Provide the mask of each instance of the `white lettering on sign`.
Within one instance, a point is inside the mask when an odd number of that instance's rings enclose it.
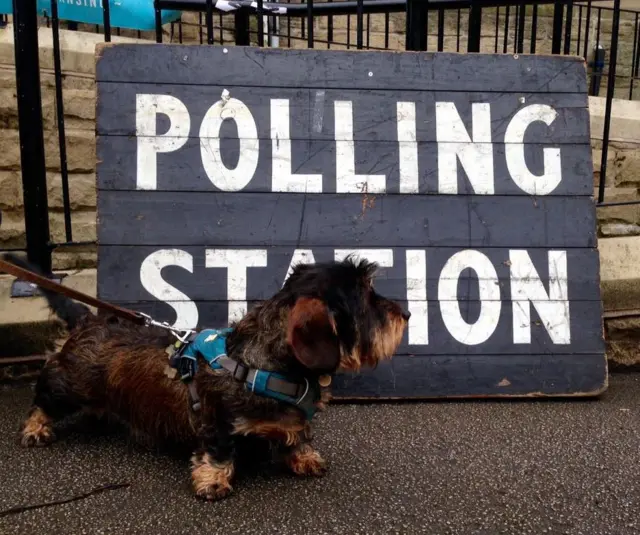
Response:
[[[490,195],[494,194],[494,176],[493,147],[491,137],[491,117],[489,104],[479,103],[472,103],[472,139],[469,135],[453,102],[436,102],[436,138],[438,142],[438,191],[442,194],[458,194],[458,159],[462,165],[474,192],[478,194]]]
[[[454,339],[465,345],[478,345],[489,339],[499,324],[502,301],[499,281],[495,268],[487,256],[477,250],[464,250],[456,253],[447,260],[439,275],[437,297],[442,318],[447,330]],[[571,344],[570,303],[568,295],[567,251],[549,251],[548,256],[549,288],[547,292],[527,250],[510,250],[509,255],[513,337],[514,344],[530,344],[532,331],[531,306],[535,308],[553,344]],[[143,288],[155,298],[168,304],[173,308],[177,316],[174,326],[182,328],[195,328],[198,323],[198,311],[196,305],[189,297],[162,278],[162,269],[174,265],[193,273],[193,257],[181,249],[162,249],[145,257],[140,270],[140,278]],[[267,249],[220,249],[205,249],[205,268],[226,268],[227,275],[228,322],[238,321],[247,311],[247,290],[248,268],[266,268],[268,264]],[[407,331],[408,345],[429,345],[429,331],[427,283],[427,255],[425,249],[411,249],[406,251],[406,297],[408,310],[411,314]],[[466,269],[473,270],[478,278],[480,314],[475,323],[469,323],[463,318],[458,293],[459,278]],[[394,268],[394,254],[391,248],[375,249],[334,249],[334,261],[340,261],[349,256],[375,262],[382,268]],[[294,267],[300,264],[314,264],[316,260],[312,249],[297,249],[293,252],[283,284],[288,279]]]
[[[168,303],[175,311],[177,318],[173,326],[178,328],[195,329],[198,323],[198,310],[196,304],[192,301],[182,292],[164,280],[161,273],[162,269],[169,266],[178,266],[193,274],[193,259],[191,254],[179,249],[163,249],[155,252],[146,257],[142,263],[140,270],[140,280],[144,289],[157,299]]]
[[[500,318],[501,302],[499,280],[494,267],[487,256],[475,250],[464,250],[453,255],[447,262],[441,272],[438,288],[438,298],[444,323],[451,335],[459,342],[466,345],[477,345],[486,341],[494,333]],[[457,297],[458,280],[461,274],[466,269],[472,269],[477,274],[479,281],[480,314],[476,322],[472,324],[467,323],[461,315],[460,304]]]
[[[285,192],[322,193],[322,174],[293,174],[292,169],[292,155],[290,133],[289,99],[271,99],[271,129],[272,151],[272,191]]]
[[[259,142],[256,123],[249,108],[241,101],[223,94],[223,98],[215,103],[207,112],[204,117],[199,131],[202,162],[207,175],[213,184],[223,191],[240,191],[251,181],[258,165],[259,147]],[[224,164],[220,148],[220,130],[224,120],[233,120],[237,127],[239,146],[239,153],[238,162],[235,168],[231,169]]]
[[[228,314],[228,323],[239,321],[247,312],[247,268],[254,267],[267,267],[267,251],[260,249],[206,249],[205,266],[209,268],[227,268],[227,298],[229,307]]]
[[[386,175],[374,174],[355,174],[355,144],[353,138],[353,113],[351,101],[334,101],[335,128],[336,158],[336,193],[384,193],[386,189]]]
[[[495,195],[495,167],[490,103],[472,102],[470,134],[453,102],[435,102],[435,123],[437,150],[437,191],[441,194],[459,194],[459,167],[466,174],[473,193],[480,195]],[[212,184],[224,191],[240,191],[246,188],[254,177],[259,161],[260,144],[257,125],[249,107],[239,99],[232,98],[226,89],[221,98],[207,110],[199,130],[202,165]],[[158,154],[177,151],[184,146],[189,136],[191,124],[188,110],[180,100],[170,95],[137,94],[136,101],[137,168],[136,185],[138,189],[152,190],[157,188]],[[533,104],[520,108],[507,123],[504,138],[505,163],[510,176],[519,189],[530,195],[547,195],[553,192],[562,181],[561,152],[559,147],[543,147],[543,173],[537,176],[528,168],[525,156],[525,134],[530,125],[539,121],[551,127],[558,114],[553,107],[543,104]],[[292,161],[291,111],[289,99],[271,99],[269,106],[271,150],[271,192],[323,193],[323,177],[322,173],[296,173]],[[356,173],[356,143],[354,139],[353,102],[338,99],[334,103],[335,189],[337,193],[385,193],[387,189],[387,174]],[[398,191],[402,194],[420,194],[421,173],[419,165],[420,143],[417,131],[419,109],[414,102],[401,101],[396,103]],[[238,131],[238,162],[234,169],[225,165],[220,147],[220,130],[225,119],[234,121]],[[314,134],[321,133],[323,125],[324,92],[316,91],[309,127]],[[169,129],[161,135],[156,131],[157,115],[166,115],[169,119]],[[369,145],[368,159],[357,166],[368,165],[371,169],[380,161]],[[432,120],[421,118],[420,125],[430,124]]]
[[[408,250],[406,253],[406,276],[407,290],[408,310],[411,314],[407,327],[408,333],[408,341],[409,345],[428,345],[428,317],[427,284],[426,250]]]
[[[531,124],[538,121],[550,126],[557,117],[557,113],[551,106],[540,104],[532,104],[519,110],[510,121],[505,133],[505,152],[507,167],[514,182],[525,192],[532,195],[547,195],[554,191],[561,181],[561,164],[560,149],[548,147],[543,149],[544,161],[544,173],[540,176],[533,175],[527,166],[524,151],[524,136],[527,129]]]
[[[416,131],[416,114],[415,103],[411,102],[397,102],[397,130],[399,150],[399,190],[401,194],[415,194],[419,193],[419,180],[418,151]]]
[[[548,251],[549,287],[548,294],[533,263],[528,252],[524,250],[510,250],[509,259],[511,263],[510,276],[510,282],[513,305],[513,339],[515,344],[531,344],[531,304],[535,308],[546,330],[554,344],[571,344],[569,303],[567,284],[568,280],[566,251]]]
[[[293,254],[289,265],[288,270],[284,279],[283,284],[284,285],[296,266],[299,264],[315,264],[315,258],[312,249],[296,249]]]
[[[157,186],[157,154],[176,151],[184,145],[188,139],[190,128],[190,120],[188,110],[182,101],[170,95],[142,94],[136,94],[136,119],[137,163],[136,188],[140,190],[155,190]],[[163,134],[158,134],[156,128],[158,114],[166,115],[169,119],[169,129]]]

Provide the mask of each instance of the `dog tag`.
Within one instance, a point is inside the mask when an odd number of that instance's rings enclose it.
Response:
[[[318,382],[321,387],[328,387],[331,383],[333,378],[329,375],[324,375],[319,377]]]
[[[164,373],[168,378],[173,379],[176,377],[177,373],[177,369],[174,368],[168,365],[166,367],[165,365]]]

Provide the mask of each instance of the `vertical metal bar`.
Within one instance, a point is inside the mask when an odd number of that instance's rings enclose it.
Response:
[[[103,8],[103,18],[104,36],[105,42],[111,42],[111,36],[110,13],[110,9],[109,0],[102,0]]]
[[[591,18],[591,14],[592,0],[588,0],[587,5],[587,12],[585,24],[585,36],[584,47],[583,52],[584,50],[583,56],[587,62],[588,54],[588,49],[589,35]]]
[[[637,53],[635,57],[635,62],[633,68],[632,76],[637,77],[640,71],[640,33],[639,31],[636,35],[637,43]]]
[[[183,33],[182,20],[179,20],[178,23],[178,29],[179,39],[179,43],[182,44],[183,38]]]
[[[287,45],[290,49],[291,45],[291,17],[287,17],[287,33],[288,45]]]
[[[564,8],[562,0],[555,0],[554,5],[553,25],[552,34],[552,54],[560,54],[561,50],[562,31],[563,21]]]
[[[461,20],[461,9],[458,9],[457,12],[456,33],[456,52],[460,52],[460,42]]]
[[[427,50],[427,10],[425,4],[419,0],[407,0],[406,25],[406,50],[417,51],[422,51]]]
[[[609,141],[612,106],[615,88],[615,82],[617,62],[617,53],[619,33],[620,5],[620,0],[614,0],[614,8],[612,24],[612,34],[607,88],[606,103],[604,122],[603,137],[602,154],[599,186],[598,191],[598,203],[602,203],[604,199]]]
[[[516,52],[521,55],[524,51],[524,37],[525,29],[526,9],[526,5],[524,4],[519,7],[518,30],[517,48]]]
[[[630,83],[629,90],[629,100],[632,100],[633,96],[634,78],[634,69],[636,60],[636,56],[638,49],[638,33],[639,15],[636,11],[635,20],[633,44],[633,49],[631,61]]]
[[[567,7],[565,23],[564,49],[564,54],[566,55],[570,54],[571,39],[572,33],[573,9],[573,0],[567,0]]]
[[[205,15],[207,31],[207,44],[211,45],[214,44],[213,19],[213,0],[206,0],[206,13]]]
[[[390,23],[390,19],[389,12],[385,12],[385,43],[384,48],[387,49],[389,48],[389,39]]]
[[[578,29],[576,41],[576,55],[579,55],[581,41],[582,21],[582,16],[583,6],[579,4],[578,19]]]
[[[437,23],[438,27],[437,46],[437,51],[442,52],[444,48],[444,33],[445,31],[444,26],[444,22],[445,12],[442,8],[438,10],[438,16]]]
[[[331,14],[328,18],[327,27],[327,48],[330,49],[331,42],[333,41],[333,35],[334,30],[333,17]],[[330,3],[334,0],[328,0],[329,4]]]
[[[599,48],[600,42],[601,20],[601,14],[602,10],[598,7],[598,14],[596,30],[596,47],[595,45],[596,50]]]
[[[39,64],[37,4],[35,0],[13,0],[13,10],[16,86],[20,148],[27,250],[29,260],[48,273],[51,269],[51,258],[48,207],[41,99],[41,92]]]
[[[367,24],[366,22],[367,33],[366,48],[369,49],[370,47],[370,26],[371,28],[370,19],[370,15],[371,14],[367,13],[366,18]]]
[[[530,53],[534,55],[536,50],[537,34],[538,10],[538,4],[533,4],[532,19],[531,34]]]
[[[357,9],[356,13],[357,29],[357,42],[356,46],[358,50],[363,48],[363,37],[364,11],[363,0],[357,0]]]
[[[516,8],[514,25],[514,54],[517,53],[518,38],[519,30],[519,21],[520,5],[516,5],[515,8]]]
[[[503,44],[503,53],[507,54],[508,40],[509,25],[510,15],[510,6],[508,5],[506,6],[505,23],[504,29]]]
[[[235,31],[235,44],[238,46],[250,46],[249,11],[245,8],[240,8],[235,13],[234,23]]]
[[[473,2],[471,5],[469,13],[468,42],[467,52],[472,53],[476,53],[480,52],[481,25],[482,19],[482,8],[477,3]]]
[[[65,131],[64,108],[62,88],[62,79],[61,58],[59,34],[58,0],[51,0],[51,13],[55,87],[57,124],[60,161],[62,193],[65,230],[65,242],[72,242],[72,231],[69,186],[66,148]]]
[[[258,34],[258,46],[263,47],[264,45],[264,32],[263,9],[263,0],[257,0]]]
[[[313,0],[307,0],[307,22],[308,26],[307,43],[307,48],[314,48],[314,28],[313,5]]]
[[[158,43],[162,43],[163,37],[162,28],[162,24],[161,11],[158,0],[154,0],[155,21],[156,41]]]
[[[496,12],[495,31],[494,53],[498,53],[499,33],[500,8],[496,6]],[[459,24],[458,27],[459,29]]]
[[[350,49],[351,44],[351,15],[347,15],[347,45],[346,43],[347,49]]]
[[[224,43],[224,27],[223,14],[221,13],[219,14],[220,28],[220,44],[223,45]]]

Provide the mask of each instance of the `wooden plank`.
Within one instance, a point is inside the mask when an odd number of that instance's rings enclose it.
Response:
[[[156,191],[220,191],[216,175],[210,179],[203,165],[199,139],[191,138],[176,152],[157,154]],[[98,138],[98,187],[104,190],[135,190],[137,181],[137,139],[132,137],[110,136]],[[293,140],[291,144],[291,172],[298,174],[321,174],[322,193],[337,193],[337,183],[345,178],[344,168],[336,165],[336,146],[334,141],[309,141]],[[561,145],[560,150],[560,167],[562,180],[548,196],[593,196],[593,168],[590,145]],[[400,151],[397,142],[360,142],[355,145],[354,169],[359,174],[385,174],[386,191],[393,194],[400,192]],[[260,140],[259,145],[256,171],[242,190],[244,192],[282,192],[287,190],[287,183],[277,179],[283,176],[278,166],[274,167],[272,140]],[[438,168],[438,143],[420,143],[416,147],[418,168],[417,181],[419,194],[437,194],[442,186]],[[492,148],[493,160],[493,188],[496,195],[527,195],[514,181],[507,166],[504,144],[494,144]],[[544,174],[546,144],[526,144],[523,149],[529,171],[538,176]],[[223,140],[220,145],[224,163],[231,168],[236,166],[240,156],[240,147],[237,141]],[[474,190],[462,164],[457,164],[457,191],[461,194],[472,194]],[[253,152],[252,148],[246,148],[243,155]]]
[[[206,255],[214,253],[216,246],[200,247],[178,245],[167,249],[178,249],[191,257],[191,271],[175,265],[168,265],[162,269],[162,280],[184,293],[184,300],[205,301],[227,300],[229,286],[246,285],[246,300],[253,301],[268,299],[280,290],[288,272],[291,262],[298,263],[299,256],[294,257],[295,247],[276,247],[266,249],[266,267],[249,268],[239,277],[246,278],[246,283],[224,268],[206,268]],[[423,255],[424,263],[410,263],[414,249],[395,247],[377,252],[391,259],[392,267],[381,266],[375,280],[375,287],[379,293],[390,299],[406,300],[408,293],[422,293],[436,300],[440,278],[451,279],[443,269],[447,262],[463,249],[451,247],[426,247],[417,251]],[[125,300],[134,301],[147,301],[151,296],[141,284],[142,265],[156,258],[171,258],[171,254],[153,246],[100,246],[99,251],[98,275],[100,298],[109,301]],[[536,271],[512,265],[509,248],[477,248],[478,252],[487,257],[495,270],[500,289],[500,298],[507,301],[512,298],[511,279],[529,287],[535,286],[537,276],[548,293],[550,284],[549,266],[553,261],[547,249],[528,249],[527,253]],[[570,249],[566,251],[567,278],[552,275],[553,284],[566,284],[566,293],[571,300],[599,300],[599,255],[596,249]],[[479,299],[479,280],[494,282],[490,276],[465,269],[459,278],[457,298],[463,301]],[[329,262],[334,260],[337,247],[312,247],[312,256],[306,256],[306,261]],[[159,296],[169,298],[170,291]]]
[[[335,400],[406,398],[404,399],[428,399],[432,398],[516,396],[520,397],[597,395],[607,388],[607,363],[603,354],[599,352],[592,354],[577,355],[553,354],[500,355],[487,354],[463,356],[455,353],[450,355],[416,357],[397,355],[391,361],[380,364],[375,371],[366,371],[358,375],[337,375],[332,383]]]
[[[405,331],[403,341],[397,351],[397,355],[444,355],[515,354],[522,355],[543,353],[564,354],[589,354],[603,351],[601,308],[598,302],[571,300],[569,308],[569,322],[570,344],[554,343],[547,329],[558,336],[564,326],[563,319],[554,314],[548,323],[541,319],[534,307],[530,308],[531,328],[530,343],[514,343],[513,326],[514,307],[520,309],[531,305],[522,301],[502,301],[496,320],[495,329],[485,342],[470,346],[474,336],[466,326],[455,327],[451,324],[451,331],[443,318],[454,321],[454,314],[448,311],[452,305],[444,305],[445,311],[441,310],[442,302],[428,301],[427,306],[428,344],[409,344],[409,330]],[[229,325],[229,302],[223,301],[193,302],[198,311],[197,326],[184,324],[182,315],[179,319],[173,307],[177,305],[185,311],[184,302],[161,301],[116,301],[122,306],[149,314],[155,319],[173,324],[178,319],[180,327],[201,328],[222,328]],[[472,301],[459,301],[460,313],[467,323],[476,323],[480,312],[480,303]],[[414,326],[415,331],[423,334],[423,324]],[[247,308],[253,307],[258,302],[247,302]],[[407,301],[398,301],[407,310]],[[415,302],[415,310],[424,306]],[[458,340],[468,340],[467,344]]]
[[[369,195],[220,193],[216,194],[114,191],[103,191],[98,202],[99,223],[98,238],[101,245],[209,245],[213,243],[219,246],[297,246],[388,247],[439,246],[476,247],[547,247],[551,248],[592,247],[596,245],[594,204],[590,198],[552,197],[449,196]]]
[[[97,45],[96,81],[101,82],[173,83],[178,82],[188,85],[211,85],[222,84],[239,86],[350,89],[379,89],[430,91],[559,92],[586,93],[586,67],[583,58],[573,57],[492,54],[472,55],[448,53],[316,50],[262,49],[255,47],[215,47],[184,45],[140,44]]]
[[[257,139],[272,139],[271,129],[274,124],[288,124],[282,119],[288,112],[289,120],[288,135],[278,134],[279,139],[305,139],[335,140],[336,120],[341,124],[347,114],[342,111],[337,117],[335,111],[336,101],[351,102],[353,141],[423,141],[454,142],[460,140],[447,130],[437,132],[436,103],[453,103],[469,135],[473,132],[472,108],[475,102],[489,105],[491,141],[497,143],[505,141],[505,133],[516,113],[531,105],[549,105],[558,115],[549,126],[540,121],[533,122],[526,130],[525,143],[545,143],[551,145],[574,143],[589,143],[589,114],[586,94],[556,93],[476,93],[375,90],[364,92],[360,90],[313,90],[294,88],[263,88],[258,93],[254,87],[163,85],[106,83],[101,86],[97,115],[97,134],[133,136],[139,133],[135,122],[147,119],[157,122],[157,133],[161,135],[169,130],[169,122],[184,125],[183,133],[191,137],[200,137],[200,129],[206,114],[221,98],[223,91],[227,90],[230,97],[241,101],[248,109],[257,129]],[[166,108],[148,105],[137,110],[137,97],[144,94],[170,96],[178,99],[185,107],[171,105],[170,117],[159,111]],[[223,114],[224,122],[219,137],[235,138],[239,135],[233,121],[234,113]],[[414,125],[415,133],[398,135],[398,117]],[[397,109],[400,102],[413,103],[414,110]],[[478,115],[475,127],[484,126],[484,116]],[[448,123],[451,113],[440,111],[440,115]],[[286,104],[273,104],[272,100],[287,100]]]

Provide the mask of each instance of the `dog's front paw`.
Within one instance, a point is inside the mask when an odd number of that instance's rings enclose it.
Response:
[[[231,461],[220,463],[213,460],[209,454],[192,457],[192,479],[195,492],[198,497],[204,499],[211,501],[219,500],[230,495],[233,489],[231,485],[231,481],[234,471],[234,467]]]
[[[36,408],[24,423],[21,433],[20,442],[23,447],[45,446],[51,444],[55,439],[55,435],[53,431],[50,418],[40,409]]]
[[[327,463],[316,450],[307,444],[301,446],[290,453],[285,460],[287,464],[294,474],[302,476],[311,476],[320,477],[326,474],[327,470]]]

